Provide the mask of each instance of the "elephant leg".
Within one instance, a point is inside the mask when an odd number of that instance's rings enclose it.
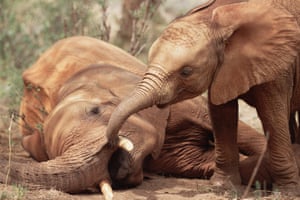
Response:
[[[294,117],[294,121],[295,119],[294,123],[295,127],[294,126],[295,136],[295,143],[300,144],[300,126],[299,128],[300,124],[299,125],[300,121],[300,115],[299,111],[296,111]]]
[[[244,184],[248,184],[253,172],[254,167],[255,168],[259,158],[259,155],[248,156],[247,158],[240,161],[240,167],[239,167],[243,185]],[[271,188],[273,179],[268,167],[270,164],[265,156],[262,160],[261,164],[260,164],[256,175],[255,176],[254,182],[258,181],[261,185],[265,185],[268,187],[266,188]],[[300,145],[298,144],[292,144],[292,149],[296,159],[296,162],[299,169],[300,167]],[[267,189],[265,188],[260,188],[263,189]]]
[[[270,172],[277,188],[287,193],[299,193],[300,185],[298,169],[295,158],[292,148],[291,139],[289,131],[289,116],[290,118],[288,96],[284,94],[279,95],[275,92],[271,92],[270,88],[268,87],[263,89],[264,94],[259,95],[259,99],[256,103],[257,112],[262,122],[265,133],[269,135],[268,146],[267,150],[266,155],[269,160],[270,166]]]
[[[298,138],[298,128],[296,119],[297,115],[297,112],[294,112],[290,114],[289,122],[289,126],[291,141],[292,143],[296,143]]]
[[[300,145],[298,144],[293,144],[292,146],[293,150],[296,160],[298,168],[300,168]]]
[[[212,183],[216,185],[224,186],[241,185],[241,179],[239,173],[239,152],[237,142],[238,103],[236,99],[225,104],[219,105],[214,105],[211,103],[209,103],[209,107],[211,119],[214,131],[215,145],[215,152],[216,160],[215,158],[216,165],[214,174],[211,179]]]

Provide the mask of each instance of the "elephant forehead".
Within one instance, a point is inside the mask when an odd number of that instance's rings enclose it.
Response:
[[[91,93],[86,92],[82,92],[78,91],[78,92],[75,93],[75,92],[71,95],[68,96],[60,102],[57,106],[58,108],[73,104],[75,102],[86,101],[90,103],[97,104],[99,104],[101,101],[101,99],[96,97],[96,95],[94,95]]]
[[[195,45],[195,43],[200,42],[202,42],[200,41],[207,38],[207,36],[208,30],[206,25],[202,23],[194,23],[182,21],[178,21],[180,22],[175,22],[169,25],[165,30],[161,36],[161,39],[164,40],[171,42],[174,44],[187,47],[191,47]]]
[[[184,66],[193,66],[201,61],[205,62],[207,60],[209,51],[211,45],[211,41],[207,30],[207,26],[203,24],[194,25],[187,24],[186,22],[179,22],[184,25],[171,24],[159,38],[153,43],[149,52],[149,64],[154,64],[161,65],[164,69],[170,73],[177,71]],[[200,56],[202,59],[198,60]]]
[[[67,149],[76,144],[82,140],[90,137],[95,134],[100,134],[104,135],[105,131],[99,131],[105,128],[105,124],[108,122],[110,114],[113,109],[111,105],[98,104],[85,101],[79,101],[75,102],[70,102],[65,106],[55,110],[49,114],[45,121],[44,126],[44,139],[48,154],[54,157],[60,155]],[[93,111],[95,105],[98,110]]]
[[[193,47],[183,46],[175,44],[170,41],[164,40],[165,41],[157,40],[150,49],[148,61],[149,60],[148,67],[155,66],[161,66],[164,70],[170,74],[179,70],[184,66],[193,64],[199,53],[199,49],[198,49],[195,44]]]

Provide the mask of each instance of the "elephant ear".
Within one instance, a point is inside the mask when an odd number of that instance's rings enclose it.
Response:
[[[271,1],[256,0],[246,3],[237,3],[216,8],[213,12],[212,19],[213,28],[216,34],[221,36],[221,44],[224,44],[224,53],[223,62],[217,71],[210,89],[211,102],[217,105],[225,103],[236,98],[240,95],[246,92],[253,86],[274,80],[277,76],[285,73],[291,66],[294,62],[299,50],[300,30],[294,16],[278,5],[271,5]]]
[[[216,0],[208,0],[198,6],[194,8],[187,12],[188,13],[184,16],[186,16],[196,13],[205,9],[209,7],[213,4],[214,4]]]

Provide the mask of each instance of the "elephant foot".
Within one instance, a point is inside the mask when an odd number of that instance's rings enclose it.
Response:
[[[211,178],[210,177],[210,181],[214,186],[219,187],[223,189],[234,191],[239,195],[241,195],[244,190],[245,187],[241,185],[241,180],[240,175],[235,173],[233,174],[226,174],[226,175],[218,173],[215,172]]]
[[[287,196],[293,197],[294,196],[300,197],[300,182],[296,183],[298,184],[292,184],[278,185],[274,184],[273,187],[273,191],[276,191],[281,193],[282,195]]]

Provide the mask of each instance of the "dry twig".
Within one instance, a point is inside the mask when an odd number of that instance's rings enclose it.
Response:
[[[255,167],[253,171],[247,186],[241,198],[242,199],[246,198],[246,197],[248,194],[252,185],[253,185],[254,180],[256,175],[257,175],[259,168],[260,167],[265,154],[267,150],[267,147],[269,138],[269,134],[270,133],[266,132],[266,142],[263,148],[263,151],[261,155],[260,155]]]
[[[11,133],[12,126],[15,116],[14,117],[14,112],[12,112],[10,118],[10,123],[8,128],[8,132],[9,151],[8,166],[8,170],[6,176],[5,183],[6,187],[8,184],[8,180],[10,172],[11,161],[12,153],[12,131]]]
[[[153,3],[153,0],[146,0],[146,2],[141,5],[140,8],[132,13],[133,18],[132,25],[132,30],[130,48],[129,52],[133,55],[136,56],[140,54],[145,47],[146,46],[145,44],[141,44],[142,40],[142,38],[149,28],[149,25],[148,20],[152,18],[155,12],[161,3],[161,1],[156,2],[158,3]],[[140,15],[139,12],[143,12]]]
[[[110,39],[111,26],[108,24],[107,9],[108,9],[107,0],[103,0],[100,2],[102,15],[100,27],[100,38],[103,40],[108,42]]]

